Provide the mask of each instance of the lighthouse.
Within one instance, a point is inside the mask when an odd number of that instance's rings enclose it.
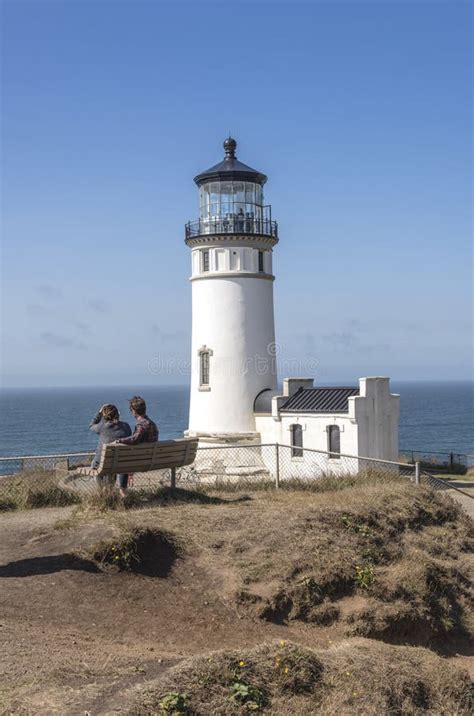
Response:
[[[359,457],[397,462],[398,454],[399,395],[390,393],[390,378],[382,376],[360,378],[358,386],[315,386],[313,377],[285,377],[278,389],[274,321],[272,252],[278,241],[278,226],[264,197],[265,175],[240,161],[236,156],[237,143],[231,136],[224,141],[225,156],[219,163],[194,177],[199,193],[199,218],[186,224],[185,241],[191,252],[192,324],[190,411],[187,435],[199,437],[200,447],[192,471],[207,482],[224,475],[227,479],[260,479],[313,478],[317,475],[359,473]]]
[[[236,153],[237,142],[229,136],[224,142],[225,157],[219,163],[194,177],[199,195],[199,218],[186,224],[185,241],[191,252],[192,318],[191,379],[189,427],[188,434],[212,441],[245,441],[258,439],[254,409],[259,394],[275,391],[277,385],[273,295],[272,251],[278,241],[278,227],[271,214],[271,208],[264,200],[264,186],[268,177],[238,160]]]

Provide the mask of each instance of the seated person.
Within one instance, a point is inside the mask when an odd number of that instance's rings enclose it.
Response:
[[[119,438],[125,438],[132,434],[131,429],[129,424],[119,420],[119,412],[116,406],[111,404],[106,404],[101,407],[96,415],[90,423],[90,430],[99,435],[99,440],[94,459],[92,462],[92,467],[97,469],[100,463],[101,454],[103,445],[114,442]],[[119,474],[117,477],[121,496],[124,497],[128,484],[128,475]],[[103,485],[103,478],[98,476],[97,480],[99,485]],[[109,476],[105,476],[105,482],[110,484],[110,480]]]
[[[116,442],[121,444],[132,445],[147,442],[157,442],[159,433],[157,425],[146,415],[146,404],[144,399],[139,396],[134,396],[129,400],[130,410],[136,421],[134,433],[129,437],[119,438]]]

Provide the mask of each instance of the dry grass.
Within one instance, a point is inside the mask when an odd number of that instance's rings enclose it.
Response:
[[[404,483],[361,487],[311,496],[301,492],[255,493],[252,500],[235,510],[220,509],[198,516],[191,506],[176,507],[165,516],[160,510],[159,523],[166,525],[189,549],[208,550],[210,561],[237,574],[235,597],[238,609],[244,614],[279,623],[301,621],[324,625],[340,621],[344,623],[348,635],[372,636],[396,643],[432,644],[441,643],[448,636],[467,634],[470,594],[467,554],[472,547],[472,522],[455,502],[447,496]],[[153,525],[154,510],[142,517]]]
[[[336,475],[323,473],[313,479],[294,477],[281,479],[279,486],[280,491],[303,491],[314,493],[333,492],[355,487],[379,486],[383,484],[407,484],[407,478],[389,471],[385,472],[375,469],[360,469],[359,474],[343,473]],[[253,492],[268,491],[272,492],[276,489],[274,480],[249,478],[244,478],[231,480],[217,477],[214,482],[201,486],[209,492],[236,492],[249,491]]]
[[[472,694],[468,675],[452,667],[439,657],[425,649],[394,646],[358,639],[341,643],[337,648],[317,651],[287,642],[265,644],[249,650],[225,651],[187,659],[161,679],[134,690],[134,704],[128,712],[129,716],[147,716],[171,713],[191,714],[195,716],[234,715],[251,712],[267,713],[276,716],[301,716],[313,713],[329,716],[334,714],[376,716],[383,714],[401,714],[408,716],[422,714],[462,716],[472,713]]]
[[[92,491],[82,497],[82,508],[86,511],[105,513],[109,511],[124,511],[155,507],[171,506],[188,503],[195,504],[221,504],[223,499],[202,491],[159,486],[155,488],[142,489],[135,491],[128,491],[125,498],[121,498],[118,491],[112,487],[106,487]]]
[[[162,491],[148,509],[108,513],[124,530],[155,529],[157,524],[196,557],[205,561],[211,570],[232,575],[223,586],[225,597],[232,599],[242,616],[278,623],[303,622],[327,626],[338,622],[347,634],[373,637],[394,643],[429,644],[439,649],[447,637],[465,637],[469,632],[470,577],[467,557],[473,543],[472,522],[452,499],[445,495],[405,483],[349,488],[343,491],[310,494],[299,491],[257,492],[251,495],[191,493]]]
[[[53,506],[58,507],[80,503],[80,497],[71,491],[65,489],[59,485],[60,479],[54,470],[38,469],[32,471],[27,471],[0,479],[0,511],[37,508]]]
[[[92,605],[97,650],[105,658],[122,643],[123,629],[134,648],[141,642],[140,669],[148,670],[137,691],[122,691],[139,680],[124,680],[112,698],[116,685],[107,681],[107,699],[114,698],[109,710],[95,703],[90,713],[126,712],[132,696],[135,704],[129,714],[240,714],[252,711],[273,714],[336,714],[409,716],[424,713],[462,716],[469,713],[467,678],[434,654],[419,648],[393,646],[385,642],[438,646],[450,641],[452,653],[463,652],[469,602],[468,552],[472,547],[472,522],[449,496],[405,483],[358,485],[320,493],[290,490],[229,493],[162,490],[145,496],[140,509],[109,509],[110,504],[92,503],[59,513],[57,528],[69,531],[47,536],[45,514],[11,515],[4,522],[20,526],[16,566],[5,565],[5,569],[42,570],[23,581],[22,616],[38,606],[43,631],[48,613],[56,650],[58,622],[66,625],[64,654],[78,649],[69,645],[69,626],[76,617],[76,603],[70,599],[72,583],[80,600]],[[315,646],[353,636],[336,648],[316,651],[296,644],[262,643],[291,632],[293,640]],[[166,657],[200,653],[173,669],[152,659],[150,645]],[[89,569],[79,568],[73,575],[60,573],[71,566],[70,554],[79,548],[87,551]],[[110,612],[127,614],[112,643]],[[41,540],[25,540],[25,525],[41,524]],[[45,592],[43,569],[56,570],[50,592]],[[81,629],[90,628],[90,613],[81,616]],[[15,617],[19,642],[23,637],[23,621]],[[18,599],[19,585],[13,580],[3,580],[16,590],[13,599]],[[218,647],[234,651],[207,653]],[[81,700],[80,708],[89,709],[89,702]],[[369,635],[381,641],[363,639],[358,635]],[[20,659],[17,673],[25,673]],[[151,628],[157,632],[150,641]]]
[[[425,641],[467,631],[466,614],[469,597],[469,574],[465,557],[472,544],[472,523],[451,499],[427,489],[403,485],[385,485],[329,494],[316,501],[292,501],[290,494],[267,500],[268,504],[259,513],[258,520],[242,518],[238,529],[221,529],[222,539],[216,543],[220,559],[239,570],[242,587],[236,595],[240,608],[277,623],[298,620],[326,625],[341,618],[348,622],[348,633],[376,636],[392,641]],[[340,615],[341,599],[354,595],[364,598],[364,608]]]
[[[112,539],[102,540],[86,552],[82,552],[79,556],[91,559],[103,568],[113,567],[120,571],[132,572],[152,577],[164,577],[168,575],[175,561],[179,557],[181,550],[172,535],[160,530],[134,528],[129,530],[123,529]]]
[[[403,551],[399,559],[381,569],[371,591],[372,598],[366,608],[350,617],[353,624],[351,633],[402,642],[406,641],[419,642],[439,639],[445,636],[472,632],[471,587],[467,562],[463,557],[471,548],[469,541],[469,524],[467,519],[462,521],[463,528],[453,520],[448,519],[441,525],[428,525],[423,530],[405,532],[400,543]]]

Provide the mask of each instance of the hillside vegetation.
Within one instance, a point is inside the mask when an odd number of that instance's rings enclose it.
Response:
[[[465,714],[469,713],[469,677],[455,665],[467,666],[466,658],[472,633],[471,589],[472,522],[450,497],[405,483],[371,483],[318,493],[306,491],[193,492],[162,490],[141,500],[131,497],[125,508],[105,495],[69,507],[6,512],[0,522],[2,635],[6,674],[0,698],[7,713],[61,714],[65,713],[116,714],[243,714],[248,712],[306,714]]]
[[[223,651],[186,660],[161,679],[134,690],[128,714],[132,716],[153,716],[157,714],[176,713],[204,716],[219,714],[234,716],[247,712],[258,712],[282,716],[353,714],[376,716],[383,714],[402,714],[406,716],[428,713],[442,716],[471,714],[473,692],[468,676],[454,668],[426,649],[389,646],[364,640],[350,640],[328,650],[314,650],[283,641],[264,645],[249,650]]]

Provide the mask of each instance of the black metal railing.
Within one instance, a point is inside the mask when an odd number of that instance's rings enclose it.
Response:
[[[229,234],[244,234],[270,236],[274,238],[278,238],[278,226],[277,222],[270,219],[263,219],[246,216],[241,216],[237,214],[215,219],[200,219],[192,222],[188,222],[185,226],[185,240],[199,236]]]
[[[427,451],[400,448],[400,459],[414,465],[417,461],[421,463],[422,467],[433,472],[457,474],[466,474],[471,467],[474,467],[474,455],[455,453],[453,452]]]

